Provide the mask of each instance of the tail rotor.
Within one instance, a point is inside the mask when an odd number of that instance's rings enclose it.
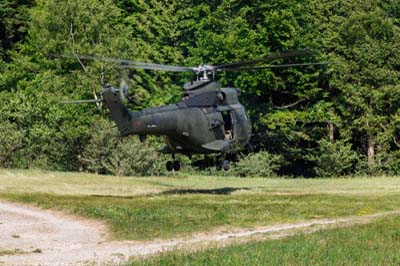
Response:
[[[128,93],[129,89],[128,84],[126,81],[126,79],[122,77],[120,82],[119,91],[121,100],[123,101],[128,97]]]
[[[93,95],[94,99],[74,100],[61,101],[60,103],[63,104],[72,104],[91,103],[95,103],[98,109],[101,110],[104,102],[105,102],[103,98],[98,96],[98,95],[94,89],[93,91]],[[119,95],[122,102],[126,100],[130,101],[128,93],[129,91],[128,83],[124,77],[121,77],[120,82],[119,89],[115,89],[115,91],[119,91]],[[103,88],[102,93],[104,93],[104,91],[107,87],[111,86],[107,83]]]
[[[93,92],[93,94],[96,101],[95,103],[96,103],[98,109],[101,110],[104,100],[99,98],[96,93],[94,89]]]

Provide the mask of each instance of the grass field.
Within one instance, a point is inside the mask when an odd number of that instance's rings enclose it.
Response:
[[[369,214],[384,211],[400,209],[400,178],[377,177],[373,178],[323,179],[270,179],[266,178],[248,179],[229,177],[158,177],[144,178],[100,176],[86,174],[12,170],[0,170],[0,198],[33,204],[45,208],[61,210],[70,213],[103,220],[109,224],[115,239],[130,239],[145,240],[175,237],[199,232],[260,226],[318,218],[322,218]]]
[[[142,260],[135,260],[131,262],[130,266],[143,265],[189,265],[193,266],[200,265],[292,265],[400,265],[400,217],[390,217],[375,221],[366,225],[360,225],[349,228],[326,230],[311,234],[305,234],[278,240],[273,240],[236,245],[224,248],[209,249],[192,253],[178,252],[167,253],[160,256]]]

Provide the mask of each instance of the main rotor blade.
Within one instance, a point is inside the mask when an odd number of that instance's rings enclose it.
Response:
[[[98,103],[103,102],[103,99],[91,99],[87,100],[78,100],[62,101],[59,103],[63,104],[72,104],[89,103]]]
[[[306,66],[321,65],[326,65],[331,63],[329,62],[317,62],[315,63],[301,63],[291,64],[271,65],[262,66],[246,67],[239,67],[227,69],[223,69],[222,71],[242,71],[251,70],[270,69],[279,69],[283,68],[300,67]]]
[[[276,59],[287,58],[298,56],[307,55],[313,54],[314,52],[308,49],[304,49],[306,50],[288,50],[275,55],[272,55],[261,58],[245,61],[239,61],[231,63],[214,66],[214,69],[219,70],[228,70],[236,68],[236,69],[241,67],[244,66],[262,63],[268,62]]]
[[[132,68],[137,69],[157,70],[163,71],[180,72],[184,72],[188,71],[195,72],[194,68],[188,67],[184,67],[168,65],[154,64],[147,63],[143,63],[143,65],[135,64],[129,64],[123,65],[120,67],[130,69]]]
[[[122,67],[127,68],[134,68],[145,69],[154,70],[169,71],[178,72],[191,71],[195,71],[193,67],[187,67],[168,65],[149,63],[135,61],[127,59],[114,58],[108,57],[100,57],[88,55],[76,55],[81,59],[87,60],[100,61],[114,63],[118,63],[122,65]],[[63,57],[74,57],[76,56],[70,55],[63,55]]]
[[[214,66],[210,65],[201,65],[197,67],[187,67],[141,62],[125,59],[106,57],[101,57],[89,55],[73,55],[71,54],[61,55],[61,57],[74,58],[78,57],[80,59],[87,60],[100,61],[120,64],[122,68],[132,68],[141,69],[156,70],[178,72],[184,72],[188,71],[198,73],[220,71],[228,71],[251,70],[270,68],[279,68],[303,66],[315,64],[321,64],[319,63],[295,64],[278,65],[274,66],[271,65],[267,66],[257,66],[251,67],[251,65],[266,63],[273,60],[313,54],[314,52],[308,49],[302,50],[289,50],[276,54],[256,59],[245,61],[239,61],[231,63],[218,65]]]

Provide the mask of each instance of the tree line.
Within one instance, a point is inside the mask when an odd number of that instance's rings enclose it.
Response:
[[[0,7],[0,167],[37,168],[120,174],[162,175],[162,162],[166,159],[154,152],[163,140],[152,138],[140,145],[135,137],[122,140],[117,137],[105,110],[99,110],[93,105],[60,105],[60,100],[93,99],[93,91],[100,92],[105,81],[118,86],[122,74],[127,76],[132,99],[131,109],[136,110],[171,103],[179,99],[183,83],[193,77],[186,73],[181,74],[143,70],[120,71],[116,64],[95,61],[91,62],[61,55],[87,54],[131,59],[139,61],[178,65],[220,64],[255,58],[287,50],[312,49],[314,54],[297,58],[273,60],[273,64],[325,61],[330,63],[324,66],[300,67],[241,72],[219,73],[218,78],[222,86],[233,86],[241,89],[241,100],[247,109],[251,118],[254,134],[252,141],[259,154],[243,154],[243,160],[232,170],[234,174],[255,176],[259,173],[295,176],[335,176],[359,174],[381,174],[396,175],[400,170],[400,0],[276,0],[266,1],[216,0],[212,1],[180,0],[87,0],[2,0]]]

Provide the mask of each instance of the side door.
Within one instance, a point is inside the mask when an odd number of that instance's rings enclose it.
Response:
[[[208,123],[209,130],[213,132],[214,135],[217,140],[223,140],[224,138],[224,121],[222,116],[220,112],[218,112],[216,108],[210,107],[212,108],[203,108],[203,112],[204,112],[207,119]]]

